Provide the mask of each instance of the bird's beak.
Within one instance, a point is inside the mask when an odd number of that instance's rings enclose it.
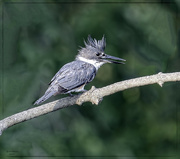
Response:
[[[126,64],[123,62],[121,61],[127,61],[125,60],[124,59],[112,56],[106,54],[103,58],[106,62],[110,63],[121,64]]]

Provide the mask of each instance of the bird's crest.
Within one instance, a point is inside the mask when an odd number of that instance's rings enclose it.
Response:
[[[84,43],[86,47],[86,48],[91,47],[92,47],[101,51],[104,51],[106,46],[106,40],[103,35],[102,40],[98,40],[98,42],[94,37],[94,39],[89,35],[88,34],[87,43],[85,40]]]

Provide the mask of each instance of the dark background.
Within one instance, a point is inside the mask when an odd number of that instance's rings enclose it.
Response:
[[[108,0],[100,1],[79,2],[71,1],[22,1],[18,1],[7,1],[1,2],[1,50],[1,63],[0,76],[1,80],[0,113],[0,119],[28,109],[36,99],[43,95],[48,86],[48,83],[56,72],[66,63],[72,61],[75,57],[80,46],[84,46],[83,42],[89,34],[94,38],[101,39],[104,34],[108,43],[105,52],[111,55],[119,57],[127,60],[125,65],[107,64],[101,67],[95,79],[85,87],[89,90],[93,84],[98,88],[120,81],[137,77],[155,74],[161,72],[167,73],[179,71],[180,65],[179,42],[179,25],[180,21],[178,12],[180,7],[179,0],[160,1],[156,0],[139,2],[134,0],[124,1],[118,0],[112,1]],[[179,82],[170,82],[164,84],[162,88],[157,84],[139,87],[120,92],[104,98],[102,102],[96,107],[90,103],[85,103],[80,107],[76,105],[18,124],[6,130],[0,137],[0,153],[1,159],[9,156],[34,157],[47,156],[51,157],[70,156],[90,156],[108,156],[145,158],[157,158],[161,157],[178,158],[179,154],[179,147],[178,142],[179,136],[178,129],[180,97],[179,99],[180,89]],[[49,102],[64,97],[67,95],[60,95],[50,98]]]

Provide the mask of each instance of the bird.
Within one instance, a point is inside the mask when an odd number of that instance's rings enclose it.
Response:
[[[92,81],[95,77],[98,70],[102,65],[106,63],[125,64],[125,60],[121,58],[117,57],[111,56],[105,53],[106,41],[104,34],[101,40],[97,40],[92,38],[89,34],[86,42],[84,39],[84,43],[85,47],[80,47],[80,48],[76,57],[75,60],[66,64],[61,68],[60,69],[51,80],[48,88],[42,97],[37,100],[34,104],[34,105],[38,105],[42,103],[51,97],[60,94],[70,94],[70,96],[72,92],[82,92],[86,91],[84,88],[86,84],[87,84]]]

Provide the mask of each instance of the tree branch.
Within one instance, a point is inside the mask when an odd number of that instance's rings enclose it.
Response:
[[[96,89],[94,86],[88,91],[82,94],[76,95],[72,97],[66,97],[46,104],[18,113],[8,117],[2,120],[0,120],[0,136],[4,130],[14,125],[22,122],[54,111],[70,106],[77,104],[80,105],[85,102],[90,102],[94,104],[98,105],[101,100],[106,96],[113,94],[117,92],[131,88],[136,87],[153,84],[156,83],[160,85],[162,87],[164,82],[176,81],[180,81],[180,72],[170,73],[163,73],[159,73],[154,75],[141,77],[123,81],[112,84],[105,87]]]

